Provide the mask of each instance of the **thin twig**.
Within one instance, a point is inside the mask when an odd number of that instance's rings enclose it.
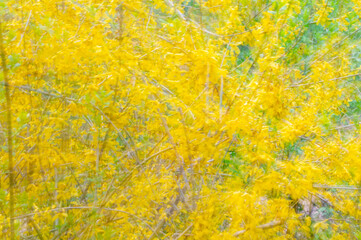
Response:
[[[26,24],[25,24],[23,32],[17,45],[17,47],[19,47],[24,36],[28,25],[32,14],[32,10],[30,10],[28,18]]]
[[[224,83],[223,75],[221,75],[220,92],[219,109],[220,113],[219,111],[219,117],[220,121],[222,120],[222,116],[223,100]],[[221,69],[223,66],[224,60],[228,49],[232,39],[232,37],[231,37],[228,43],[224,52],[220,67]]]

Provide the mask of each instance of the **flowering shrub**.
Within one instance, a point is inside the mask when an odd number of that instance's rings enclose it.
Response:
[[[78,0],[17,1],[5,0],[0,3],[1,37],[0,142],[0,234],[2,239],[279,239],[355,239],[360,237],[361,142],[359,125],[361,110],[360,88],[361,36],[361,1],[311,0],[306,1],[290,0],[271,1],[259,0],[188,0],[182,1],[162,0],[126,0],[122,1]]]

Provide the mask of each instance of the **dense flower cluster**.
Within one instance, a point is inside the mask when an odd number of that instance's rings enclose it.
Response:
[[[56,239],[353,239],[360,237],[361,143],[359,121],[361,112],[360,73],[361,0],[304,0],[187,0],[183,1],[161,0],[5,0],[0,3],[2,67],[0,97],[0,238]]]

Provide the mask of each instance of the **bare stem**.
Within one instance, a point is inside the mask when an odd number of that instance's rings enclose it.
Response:
[[[1,18],[0,21],[0,54],[4,80],[5,84],[4,83],[6,103],[7,120],[6,118],[7,124],[7,132],[8,154],[8,160],[9,182],[9,189],[10,197],[9,201],[10,209],[9,215],[10,219],[10,239],[13,240],[15,239],[14,220],[14,189],[13,154],[12,128],[11,111],[11,106],[10,89],[8,75],[8,71],[6,63],[6,56],[3,41],[3,23]]]

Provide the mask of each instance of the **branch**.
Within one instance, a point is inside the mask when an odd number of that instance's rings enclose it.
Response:
[[[10,93],[10,90],[8,74],[8,69],[6,61],[7,55],[6,57],[5,49],[3,41],[3,23],[1,18],[0,20],[0,50],[1,64],[3,73],[5,93],[6,103],[6,112],[7,134],[8,156],[8,160],[9,182],[9,205],[10,227],[10,239],[13,240],[15,239],[15,231],[14,218],[13,220],[14,214],[14,200],[15,202],[14,193],[15,178],[14,175],[13,152],[12,126],[11,108],[12,104]]]
[[[350,190],[361,190],[361,188],[359,188],[352,186],[333,186],[325,185],[317,184],[313,184],[313,187],[319,189],[335,189]]]
[[[177,240],[181,238],[193,225],[193,223],[191,224],[181,233],[174,239]]]
[[[164,0],[169,6],[175,9],[175,11],[180,18],[186,22],[189,23],[189,22],[185,16],[180,10],[175,7],[174,3],[170,0]],[[226,37],[212,32],[206,29],[201,27],[201,25],[197,22],[191,19],[189,20],[198,28],[204,32],[210,35],[217,37]]]
[[[31,92],[35,92],[46,96],[51,96],[51,97],[64,99],[68,101],[76,102],[79,100],[76,100],[76,99],[64,96],[55,94],[50,92],[42,91],[44,90],[34,89],[29,86],[25,85],[17,86],[13,86],[12,84],[12,87],[18,89],[27,91]],[[1,85],[7,86],[11,86],[10,84],[4,81],[5,82],[0,82]]]
[[[354,74],[346,76],[330,79],[327,81],[335,81],[344,79],[352,77],[359,76],[361,75],[361,73],[356,73],[358,74]],[[296,87],[305,86],[321,83],[325,82],[323,81],[319,81],[317,82],[313,82],[309,83],[299,84],[290,85],[289,87],[291,88]]]
[[[261,229],[269,229],[275,227],[276,227],[282,224],[283,222],[279,220],[276,220],[272,221],[268,223],[257,226],[256,228]],[[248,230],[241,230],[239,231],[238,231],[232,236],[237,237],[246,232]]]

